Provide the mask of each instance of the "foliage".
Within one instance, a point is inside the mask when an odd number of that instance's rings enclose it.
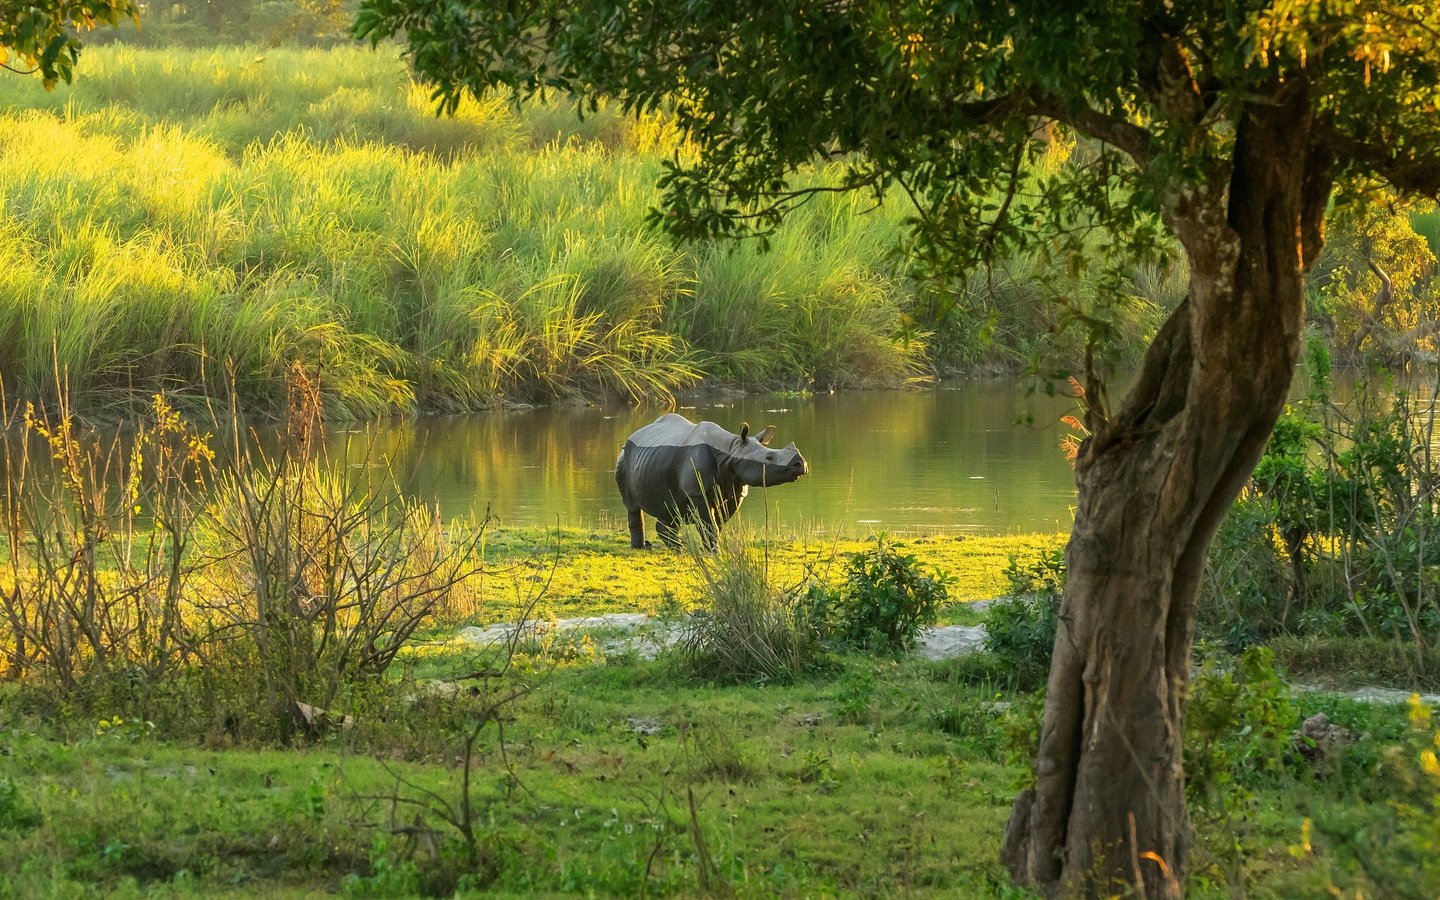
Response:
[[[0,68],[24,74],[38,73],[47,91],[60,82],[71,83],[82,45],[76,34],[91,30],[101,25],[116,26],[125,18],[134,18],[138,12],[135,0],[37,0],[26,3],[8,3],[0,9]],[[25,69],[12,65],[12,59]]]
[[[265,739],[319,734],[346,717],[326,709],[334,703],[364,704],[417,629],[461,599],[480,570],[484,525],[444,529],[433,514],[408,502],[393,484],[332,471],[306,447],[305,428],[296,429],[296,443],[277,459],[258,458],[238,435],[226,470],[218,467],[208,441],[157,395],[150,416],[108,440],[81,430],[67,408],[50,418],[27,409],[23,430],[0,432],[4,471],[3,508],[4,566],[0,581],[0,676],[84,709],[119,710],[137,720],[196,717],[191,726]]]
[[[1435,353],[1437,294],[1435,247],[1420,231],[1434,205],[1396,197],[1393,192],[1375,190],[1361,202],[1341,207],[1329,218],[1327,244],[1312,280],[1318,317],[1343,361],[1402,366],[1417,356],[1427,359]]]
[[[237,708],[247,711],[269,710],[270,720],[257,723],[287,736],[295,723],[314,733],[325,728],[306,714],[296,719],[296,708],[326,709],[355,690],[379,683],[416,630],[446,611],[465,585],[481,573],[480,549],[486,525],[446,531],[435,512],[404,500],[393,485],[365,483],[329,475],[314,461],[284,459],[242,464],[236,474],[220,476],[217,500],[208,517],[214,538],[208,562],[209,596],[193,602],[217,630],[239,634],[243,639],[219,642],[209,655],[211,664],[236,671],[255,670],[253,701]],[[231,703],[241,699],[239,683],[229,689]]]
[[[1032,562],[1022,564],[1017,557],[1012,556],[1004,574],[1011,585],[1007,595],[995,601],[988,609],[984,650],[991,658],[987,663],[987,674],[1016,689],[1033,690],[1042,687],[1048,674],[1057,628],[1059,607],[1063,594],[1066,574],[1064,550],[1058,547],[1042,554]]]
[[[798,587],[786,588],[777,585],[771,572],[767,552],[755,548],[740,530],[723,532],[713,552],[690,543],[684,551],[701,577],[701,602],[673,652],[682,670],[698,677],[723,681],[788,681],[816,667],[824,655],[823,635],[813,614],[813,596]]]
[[[529,401],[608,394],[660,401],[703,374],[748,385],[835,386],[897,383],[928,372],[925,335],[906,325],[916,288],[891,253],[906,214],[897,199],[866,216],[863,197],[821,196],[773,239],[771,254],[706,245],[681,249],[642,227],[665,157],[684,150],[667,116],[627,117],[612,103],[579,117],[559,105],[534,102],[516,108],[499,95],[465,104],[454,119],[435,119],[424,91],[392,55],[353,48],[186,51],[104,47],[87,54],[86,76],[59,98],[24,79],[0,79],[0,189],[7,199],[0,248],[0,375],[11,398],[53,405],[56,368],[68,380],[72,401],[86,413],[122,413],[158,389],[226,397],[233,386],[244,409],[274,414],[282,408],[286,374],[295,362],[325,371],[326,410],[331,417],[475,409],[509,399]],[[831,180],[838,168],[824,165],[811,175],[817,184]]]
[[[1323,379],[1318,394],[1281,419],[1245,496],[1237,503],[1216,541],[1201,612],[1201,625],[1235,648],[1278,635],[1364,636],[1389,640],[1397,655],[1408,660],[1409,678],[1434,679],[1437,656],[1429,636],[1440,621],[1433,584],[1439,558],[1431,536],[1440,521],[1440,498],[1435,491],[1440,473],[1431,446],[1436,410],[1407,389],[1385,382],[1360,381],[1345,404],[1332,403]]]
[[[1440,798],[1440,768],[1435,755],[1440,742],[1429,705],[1413,694],[1406,705],[1407,724],[1392,735],[1389,728],[1374,738],[1375,750],[1366,753],[1363,773],[1351,781],[1351,794],[1342,800],[1321,796],[1304,808],[1306,829],[1315,836],[1299,849],[1304,856],[1328,851],[1336,860],[1334,883],[1337,889],[1419,900],[1431,896],[1440,880],[1440,825],[1434,813]],[[1356,814],[1356,807],[1363,804],[1376,812],[1363,823]],[[1358,749],[1371,750],[1366,741]]]
[[[1191,682],[1185,736],[1187,788],[1193,797],[1204,798],[1210,805],[1233,805],[1254,799],[1245,789],[1255,784],[1256,779],[1275,776],[1285,770],[1291,749],[1291,735],[1301,721],[1291,699],[1289,686],[1275,667],[1270,649],[1253,645],[1236,659],[1216,655],[1205,660]]]
[[[881,535],[873,549],[848,555],[843,582],[830,605],[827,618],[831,637],[837,644],[878,652],[896,653],[911,649],[923,627],[934,623],[940,607],[947,601],[949,577],[939,571],[929,575],[922,572],[915,555],[900,552],[892,541]]]
[[[37,812],[27,803],[22,794],[19,786],[11,776],[0,776],[0,832],[11,832],[33,828],[41,824],[41,819]]]

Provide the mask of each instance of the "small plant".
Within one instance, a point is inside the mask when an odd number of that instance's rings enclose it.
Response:
[[[1336,895],[1427,899],[1435,896],[1440,877],[1440,790],[1440,733],[1432,719],[1432,709],[1417,695],[1409,697],[1405,726],[1401,734],[1387,735],[1374,759],[1368,760],[1358,780],[1351,783],[1347,804],[1316,797],[1303,824],[1310,827],[1292,856],[1318,851],[1332,854],[1341,865],[1334,866]],[[1353,802],[1363,803],[1368,814],[1360,819]]]
[[[984,648],[998,665],[986,668],[1018,689],[1034,689],[1043,685],[1048,675],[1058,623],[1058,616],[1065,583],[1066,570],[1063,550],[1058,548],[1023,566],[1013,556],[1004,574],[1011,583],[1010,593],[989,608],[986,624],[987,631]]]
[[[839,784],[832,754],[815,748],[806,752],[795,775],[796,781],[815,786],[822,794],[830,794]]]
[[[875,674],[867,669],[852,673],[839,683],[836,701],[836,713],[841,721],[852,723],[859,723],[868,719],[874,703],[876,688]]]
[[[15,781],[10,776],[0,776],[0,833],[27,830],[42,824],[42,817],[24,799]]]
[[[754,547],[744,534],[736,532],[723,534],[714,554],[688,544],[687,549],[702,577],[702,605],[674,650],[682,668],[695,675],[729,681],[785,681],[817,665],[823,654],[823,645],[805,599],[806,593],[777,586],[770,577],[765,554]]]
[[[947,576],[938,572],[927,575],[921,571],[915,557],[900,553],[881,536],[874,549],[849,555],[845,581],[836,598],[833,611],[833,639],[839,644],[878,652],[901,652],[912,648],[921,628],[934,623],[939,608],[947,599]]]
[[[1291,734],[1301,720],[1290,698],[1288,686],[1275,667],[1271,650],[1258,645],[1248,648],[1238,660],[1223,658],[1206,660],[1191,683],[1191,697],[1186,717],[1185,764],[1188,790],[1197,800],[1234,805],[1249,798],[1247,787],[1258,779],[1284,772],[1291,749]]]

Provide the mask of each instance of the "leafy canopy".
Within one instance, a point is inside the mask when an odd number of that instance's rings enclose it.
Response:
[[[664,180],[663,226],[686,239],[767,232],[794,205],[816,190],[906,191],[917,204],[915,251],[935,271],[961,271],[999,251],[1038,244],[1079,248],[1077,235],[1099,225],[1130,252],[1148,253],[1159,239],[1157,215],[1183,186],[1223,183],[1244,105],[1304,83],[1314,98],[1319,135],[1342,177],[1375,177],[1434,196],[1440,182],[1440,4],[1389,0],[1079,0],[1067,4],[1044,0],[787,0],[747,4],[724,0],[514,0],[363,0],[355,32],[374,41],[403,33],[414,68],[433,83],[440,108],[452,112],[464,95],[505,88],[526,96],[553,90],[589,100],[608,95],[635,110],[669,109],[699,153],[675,157]],[[1055,134],[1036,130],[1049,120],[1100,145],[1084,162],[1048,172],[1033,161]],[[847,163],[838,184],[793,188],[791,174],[822,157]]]
[[[124,17],[137,21],[137,8],[133,0],[0,0],[0,66],[22,74],[39,74],[47,90],[60,81],[70,83],[82,44],[75,33],[91,30],[101,25],[117,26]]]

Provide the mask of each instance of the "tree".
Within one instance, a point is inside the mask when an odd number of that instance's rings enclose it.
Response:
[[[39,74],[47,90],[62,80],[69,84],[82,46],[76,35],[77,31],[92,30],[101,25],[117,26],[123,17],[135,18],[137,11],[133,0],[0,0],[0,67],[23,74]]]
[[[1157,222],[1172,234],[1190,267],[1188,294],[1154,338],[1130,391],[1113,409],[1091,370],[1085,440],[1075,466],[1080,501],[1067,553],[1068,573],[1032,788],[1016,799],[1002,854],[1016,878],[1047,889],[1098,894],[1129,883],[1153,897],[1182,892],[1191,835],[1184,805],[1181,747],[1198,581],[1215,531],[1262,453],[1297,364],[1304,309],[1303,276],[1320,251],[1326,205],[1357,196],[1341,187],[1371,179],[1432,197],[1440,190],[1440,15],[1432,2],[1289,0],[956,0],[823,0],[735,3],[730,0],[515,0],[363,0],[356,34],[375,40],[401,33],[415,68],[434,83],[440,107],[453,111],[463,95],[507,87],[524,95],[556,90],[591,102],[602,94],[636,110],[668,109],[699,152],[672,163],[664,177],[664,228],[689,238],[764,232],[813,190],[907,191],[916,202],[915,255],[931,273],[963,271],[995,253],[1043,243],[1079,255],[1079,233],[1103,227],[1112,244],[1092,262],[1108,272],[1119,259],[1155,250]],[[1049,126],[1099,145],[1090,163],[1045,176],[1031,165]],[[790,174],[821,157],[847,161],[847,174],[834,185],[795,189]]]

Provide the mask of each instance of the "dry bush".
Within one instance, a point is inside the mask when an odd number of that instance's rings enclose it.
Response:
[[[474,610],[486,522],[443,527],[437,512],[407,500],[390,478],[328,464],[315,428],[316,408],[292,410],[290,439],[276,457],[259,454],[237,426],[233,464],[217,466],[208,441],[157,395],[145,420],[108,438],[82,431],[65,405],[49,417],[28,407],[17,427],[1,432],[4,558],[0,574],[0,676],[112,715],[115,711],[225,728],[237,736],[284,739],[323,727],[322,711],[380,687],[401,646],[427,621]],[[304,381],[291,396],[319,402],[313,381]]]

